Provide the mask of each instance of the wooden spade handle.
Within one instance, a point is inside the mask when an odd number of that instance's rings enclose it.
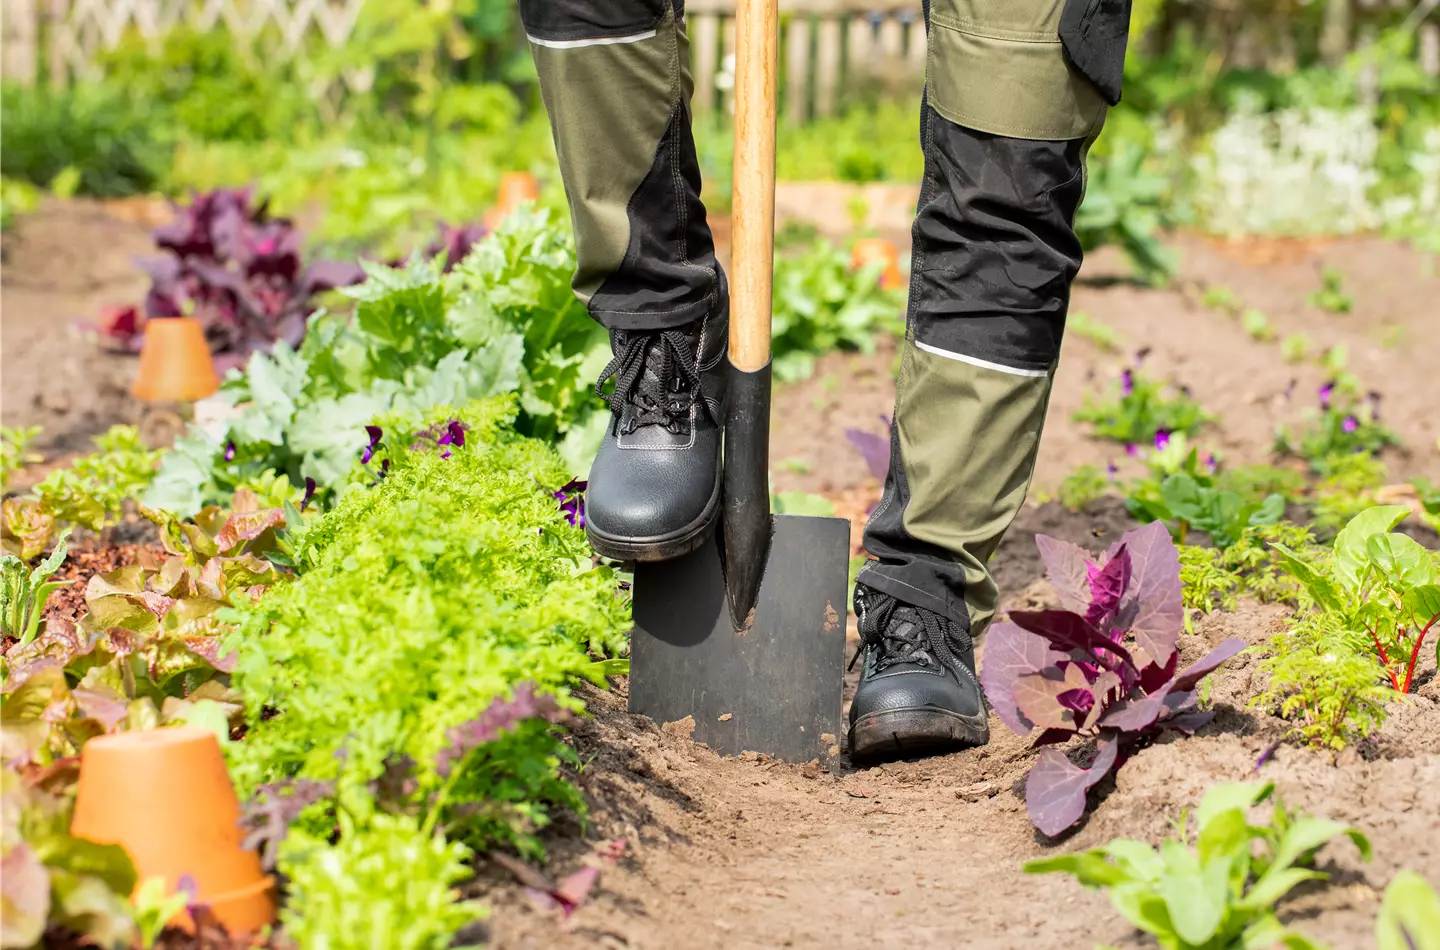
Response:
[[[778,24],[777,0],[738,0],[736,10],[735,122],[732,213],[732,267],[729,358],[734,367],[750,373],[762,369],[770,360],[773,263]]]

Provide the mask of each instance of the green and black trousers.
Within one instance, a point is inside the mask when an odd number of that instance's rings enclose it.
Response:
[[[872,556],[859,577],[869,587],[945,616],[979,636],[996,611],[997,591],[986,564],[1022,504],[1031,480],[1081,250],[1073,224],[1085,187],[1085,155],[1120,93],[1131,0],[929,0],[925,5],[929,59],[919,122],[925,172],[913,227],[907,329],[899,367],[890,464],[883,495],[865,530],[865,547]],[[519,0],[552,129],[576,236],[578,264],[572,285],[594,318],[609,329],[646,330],[679,327],[727,307],[726,286],[706,220],[689,108],[692,86],[682,0]]]

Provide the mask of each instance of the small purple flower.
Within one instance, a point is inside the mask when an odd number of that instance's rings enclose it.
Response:
[[[1335,381],[1328,381],[1319,388],[1317,392],[1322,410],[1330,410],[1332,398],[1335,388]]]
[[[1123,396],[1130,396],[1134,390],[1134,377],[1131,369],[1125,369],[1122,375],[1121,388]]]
[[[1134,365],[1137,367],[1141,366],[1151,353],[1153,349],[1148,346],[1140,348],[1135,354],[1134,359]]]
[[[1171,441],[1171,434],[1168,430],[1161,428],[1156,431],[1154,439],[1155,448],[1159,451],[1165,450],[1169,445]]]
[[[1107,472],[1109,480],[1112,484],[1116,481],[1119,468],[1112,460],[1107,466]]]
[[[585,526],[584,494],[588,483],[584,480],[573,478],[552,495],[560,502],[561,511],[565,513],[567,520],[574,526],[581,527]]]
[[[1370,407],[1371,420],[1377,423],[1380,419],[1380,407],[1382,398],[1382,394],[1376,390],[1370,390],[1367,394],[1366,399]]]
[[[1211,453],[1207,453],[1204,463],[1207,470],[1211,475],[1215,474],[1218,468],[1218,462],[1213,452]]]
[[[1126,443],[1125,450],[1127,456],[1134,457],[1139,457],[1139,447],[1134,443]]]
[[[1341,428],[1346,433],[1353,433],[1359,428],[1359,420],[1353,415],[1347,415],[1343,421]]]
[[[314,478],[307,476],[305,479],[305,493],[299,510],[304,511],[317,491],[317,484]]]
[[[365,428],[369,440],[368,444],[362,453],[361,460],[361,464],[368,464],[374,456],[375,449],[378,447],[383,437],[383,431],[381,427],[372,425],[366,425]]]
[[[236,456],[236,446],[232,439],[226,443],[223,455],[224,461],[229,462],[233,462]]]

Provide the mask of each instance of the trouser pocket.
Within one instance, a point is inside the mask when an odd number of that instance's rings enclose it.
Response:
[[[1066,54],[1073,66],[1090,81],[1108,104],[1112,106],[1120,101],[1123,74],[1132,4],[1131,0],[1066,0],[1059,27],[1059,35]]]

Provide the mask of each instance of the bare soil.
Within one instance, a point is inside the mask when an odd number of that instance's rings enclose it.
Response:
[[[956,946],[1002,950],[1148,945],[1096,894],[1061,876],[1025,877],[1022,860],[1125,836],[1158,841],[1211,784],[1255,776],[1258,756],[1287,730],[1286,723],[1249,707],[1257,659],[1242,655],[1215,677],[1216,720],[1196,737],[1151,745],[1092,793],[1092,809],[1078,830],[1060,842],[1038,836],[1024,814],[1023,779],[1032,758],[1025,741],[994,721],[989,747],[941,757],[858,769],[843,757],[832,771],[747,756],[726,758],[625,710],[625,683],[585,694],[594,715],[573,730],[585,767],[576,777],[592,804],[588,826],[563,817],[548,831],[552,879],[597,860],[595,846],[623,838],[629,853],[603,870],[592,898],[569,918],[536,907],[509,870],[485,862],[473,887],[494,909],[483,931],[498,948],[656,947],[677,948]],[[1065,343],[1035,484],[1051,488],[1078,464],[1133,466],[1116,445],[1091,440],[1070,418],[1085,396],[1109,383],[1142,347],[1150,369],[1188,387],[1221,420],[1202,437],[1234,462],[1267,461],[1274,427],[1302,419],[1326,373],[1315,364],[1286,365],[1276,344],[1252,342],[1234,318],[1199,305],[1204,286],[1223,286],[1268,315],[1280,334],[1303,331],[1319,348],[1343,343],[1361,381],[1383,392],[1387,420],[1406,445],[1388,457],[1394,482],[1421,473],[1440,479],[1440,425],[1430,363],[1440,348],[1440,283],[1433,260],[1402,246],[1368,238],[1320,243],[1253,242],[1235,247],[1181,235],[1182,277],[1173,291],[1128,284],[1118,254],[1095,254],[1074,293],[1074,307],[1124,334],[1123,352],[1108,354],[1074,333]],[[141,422],[159,443],[178,421],[141,407],[126,394],[133,362],[75,339],[67,325],[106,304],[137,300],[144,288],[129,259],[148,250],[146,228],[88,204],[49,204],[3,239],[3,422],[45,425],[50,452],[83,451],[87,437],[118,421]],[[1337,758],[1285,745],[1257,774],[1276,781],[1288,804],[1362,827],[1376,845],[1374,862],[1363,865],[1348,842],[1328,847],[1319,858],[1332,880],[1298,891],[1282,907],[1287,921],[1339,950],[1368,948],[1379,891],[1402,865],[1440,882],[1440,681],[1427,648],[1418,693],[1398,705],[1377,737]],[[777,488],[823,493],[859,528],[880,488],[842,434],[848,426],[879,432],[892,407],[894,347],[888,343],[873,357],[837,353],[822,360],[814,378],[777,393],[773,433]],[[1032,539],[1037,531],[1102,548],[1128,525],[1119,501],[1103,499],[1082,513],[1035,504],[1023,510],[994,561],[1007,608],[1049,602]],[[1285,609],[1244,602],[1237,612],[1204,617],[1181,649],[1191,659],[1229,635],[1259,645],[1284,621]],[[1326,265],[1341,270],[1356,307],[1347,317],[1323,313],[1305,302]]]

